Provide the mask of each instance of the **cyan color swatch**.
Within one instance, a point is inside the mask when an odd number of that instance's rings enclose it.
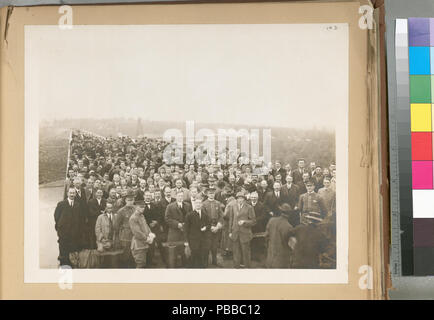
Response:
[[[409,47],[409,67],[410,75],[431,75],[430,58],[430,47]]]

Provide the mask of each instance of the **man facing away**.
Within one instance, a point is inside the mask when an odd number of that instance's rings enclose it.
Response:
[[[288,204],[284,203],[280,208],[281,214],[279,217],[274,217],[270,219],[266,227],[267,255],[266,264],[267,268],[290,268],[290,248],[288,243],[290,232],[293,228],[288,219],[293,212],[292,207]]]
[[[253,234],[251,228],[256,222],[254,210],[251,205],[246,202],[246,196],[240,192],[236,194],[236,204],[230,207],[231,209],[229,215],[229,237],[232,241],[233,247],[233,252],[234,268],[240,268],[241,264],[241,259],[243,259],[243,263],[246,268],[249,268],[251,264],[251,260],[250,243],[253,237]]]

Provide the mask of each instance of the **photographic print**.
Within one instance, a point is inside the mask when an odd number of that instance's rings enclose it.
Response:
[[[188,25],[84,25],[65,30],[55,26],[25,26],[25,282],[58,282],[59,270],[71,270],[75,282],[238,283],[346,283],[348,279],[348,24],[192,24]]]

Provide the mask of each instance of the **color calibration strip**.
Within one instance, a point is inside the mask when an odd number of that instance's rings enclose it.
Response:
[[[391,191],[392,201],[396,200],[397,203],[392,203],[392,233],[391,237],[392,241],[392,271],[395,276],[409,276],[414,275],[413,246],[413,230],[412,179],[411,170],[412,166],[411,143],[410,98],[409,92],[408,27],[407,19],[397,19],[395,31],[396,86],[396,99],[395,109],[391,110],[391,121],[390,126],[394,125],[395,130],[391,134],[391,146],[396,146],[391,151]],[[392,176],[394,168],[396,168],[395,177]]]
[[[408,57],[411,130],[412,187],[413,219],[413,247],[414,275],[434,275],[434,172],[433,168],[434,158],[433,136],[434,128],[434,29],[434,18],[408,18]]]

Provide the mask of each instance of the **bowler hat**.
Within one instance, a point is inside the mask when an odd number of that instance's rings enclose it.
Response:
[[[281,210],[281,214],[283,214],[288,215],[292,213],[293,211],[292,207],[288,204],[287,203],[283,203],[279,208],[280,212]]]

